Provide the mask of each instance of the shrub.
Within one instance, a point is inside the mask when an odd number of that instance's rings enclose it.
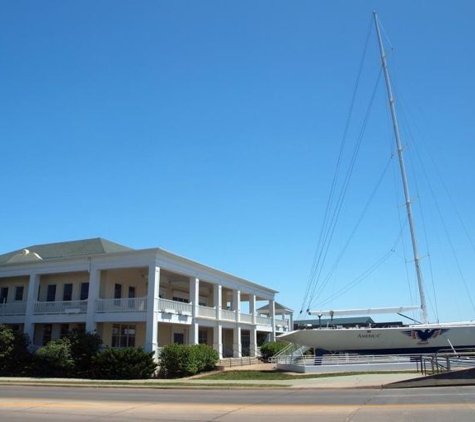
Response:
[[[215,350],[205,344],[193,345],[169,344],[163,348],[160,355],[160,375],[165,378],[176,378],[194,375],[200,372],[213,370],[219,359],[219,355]]]
[[[47,377],[68,377],[74,375],[74,360],[71,354],[71,344],[68,338],[62,338],[64,339],[55,340],[42,347],[35,352],[35,371],[38,376]]]
[[[70,343],[70,352],[74,362],[74,375],[80,377],[89,377],[92,363],[92,359],[99,351],[103,343],[99,335],[95,333],[81,333],[74,331],[66,335]]]
[[[28,350],[29,341],[26,335],[15,332],[4,325],[0,324],[0,376],[15,376],[28,374],[29,369],[31,366],[31,356]]]
[[[109,348],[101,351],[92,358],[92,363],[91,374],[93,378],[100,379],[146,379],[151,377],[154,373],[157,367],[154,357],[154,352],[148,353],[142,349],[130,347],[119,349]]]
[[[271,342],[264,345],[260,348],[263,360],[267,360],[278,353],[286,347],[287,347],[288,343],[278,341],[274,342]]]

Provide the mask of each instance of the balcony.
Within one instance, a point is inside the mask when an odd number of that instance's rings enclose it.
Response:
[[[257,315],[256,320],[257,325],[264,326],[269,327],[267,326],[272,326],[272,319],[267,317],[258,316]]]
[[[26,302],[18,302],[16,303],[1,303],[0,306],[0,315],[3,316],[18,316],[25,315],[26,311]]]
[[[188,303],[175,301],[166,299],[159,299],[159,311],[163,313],[178,314],[183,315],[187,315],[192,316],[192,305]]]
[[[142,297],[138,298],[134,298],[112,299],[100,299],[96,301],[96,313],[113,313],[136,312],[145,312],[147,309],[147,297]]]
[[[216,308],[212,307],[202,306],[200,305],[198,308],[198,316],[204,318],[216,319]]]
[[[48,315],[81,314],[85,314],[87,311],[87,299],[82,301],[66,301],[44,302],[35,302],[33,314],[37,315]]]

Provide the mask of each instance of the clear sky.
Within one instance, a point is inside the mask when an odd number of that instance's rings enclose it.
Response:
[[[348,0],[320,1],[206,1],[103,1],[1,1],[0,6],[0,222],[0,254],[35,244],[100,237],[135,248],[159,247],[280,291],[277,300],[299,313],[317,245],[329,189],[374,8],[394,49],[390,56],[405,145],[415,141],[419,152],[428,151],[450,193],[456,212],[434,187],[446,225],[434,238],[424,234],[436,227],[430,213],[417,221],[422,237],[420,254],[432,259],[423,259],[429,294],[436,292],[440,320],[475,319],[468,292],[475,298],[475,251],[465,234],[474,238],[475,86],[475,3],[471,0],[392,1]],[[319,301],[358,277],[390,249],[401,226],[397,217],[403,201],[395,192],[393,170],[389,171],[388,191],[381,188],[334,273],[336,284],[329,284]],[[382,170],[394,150],[383,87],[380,83],[342,216],[342,230],[335,233],[335,249],[328,254],[336,256]],[[335,309],[408,305],[415,301],[411,268],[405,265],[411,254],[395,250],[391,258],[349,293],[323,306]],[[363,98],[371,93],[378,70],[377,45],[373,29],[361,84]],[[366,107],[364,99],[355,105],[355,118],[348,140],[356,139]],[[422,189],[413,192],[417,203],[431,204]],[[459,261],[449,261],[452,248],[458,253]],[[435,298],[431,302],[431,319],[435,319]],[[466,283],[457,284],[461,272]],[[452,233],[448,244],[444,231]],[[460,231],[459,214],[465,226]]]

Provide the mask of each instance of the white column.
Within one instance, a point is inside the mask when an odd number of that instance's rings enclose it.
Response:
[[[214,305],[216,309],[216,316],[217,322],[221,320],[222,300],[222,286],[220,285],[214,285],[213,295],[213,299]]]
[[[26,311],[25,315],[24,332],[29,338],[32,344],[34,340],[34,325],[33,321],[34,311],[34,307],[38,297],[38,293],[40,281],[40,275],[36,274],[31,274],[29,280]]]
[[[148,280],[147,303],[146,332],[145,350],[149,352],[157,352],[158,346],[158,307],[159,301],[160,279],[160,267],[154,265],[150,265],[148,271]]]
[[[276,328],[275,309],[275,301],[273,300],[269,300],[269,316],[271,320],[272,327],[271,338],[270,340],[272,341],[276,341]]]
[[[190,284],[189,288],[190,294],[190,299],[192,306],[192,321],[190,329],[189,344],[198,344],[199,336],[199,325],[197,321],[198,314],[199,298],[199,279],[191,276],[190,280]]]
[[[255,326],[250,329],[250,356],[252,357],[256,357],[257,355],[257,330]]]
[[[222,326],[220,322],[217,322],[216,326],[214,327],[213,328],[213,349],[217,351],[219,356],[219,360],[223,358],[223,345],[222,330]]]
[[[256,295],[252,294],[251,296],[250,294],[249,305],[249,309],[252,316],[252,324],[254,324],[255,325],[257,321],[256,316]]]
[[[233,293],[233,310],[235,311],[236,317],[236,321],[238,322],[240,321],[241,303],[241,294],[240,290],[234,290]]]
[[[238,358],[242,357],[242,346],[241,331],[241,327],[237,324],[235,329],[233,331],[233,357]]]
[[[96,310],[96,303],[99,298],[100,286],[100,271],[93,266],[90,270],[89,281],[89,286],[87,304],[86,327],[86,332],[90,333],[94,332],[97,328],[97,324],[95,320]]]

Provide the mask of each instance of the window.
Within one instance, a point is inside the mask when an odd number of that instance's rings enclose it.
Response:
[[[207,344],[207,330],[199,330],[198,339],[198,343],[201,344]]]
[[[66,283],[68,284],[64,284],[63,297],[63,301],[70,301],[72,300],[73,284],[71,283]]]
[[[0,303],[5,303],[7,302],[8,294],[8,287],[3,287],[1,288],[0,289]]]
[[[184,334],[182,333],[174,333],[173,338],[173,342],[179,344],[184,344]]]
[[[122,295],[122,285],[120,284],[115,284],[114,287],[114,299],[121,299]],[[113,301],[115,306],[120,306],[120,300]]]
[[[134,306],[134,302],[135,294],[136,290],[134,286],[129,286],[128,292],[129,304],[129,308],[133,308]]]
[[[60,338],[62,338],[66,337],[69,333],[69,324],[61,324],[60,327]]]
[[[24,286],[16,286],[15,293],[15,301],[22,301],[23,299],[24,290]]]
[[[46,301],[51,302],[55,301],[56,293],[56,285],[54,284],[47,286],[47,296]]]
[[[80,300],[87,300],[88,298],[89,287],[89,283],[87,282],[83,282],[82,284],[81,282],[80,293]]]
[[[50,342],[52,338],[52,324],[45,324],[43,328],[43,343],[42,345],[44,346]]]
[[[111,345],[116,348],[135,347],[135,342],[136,326],[132,324],[113,324]]]
[[[175,296],[171,299],[174,301],[180,302],[183,303],[189,303],[189,301],[190,300],[179,297],[175,297]]]

